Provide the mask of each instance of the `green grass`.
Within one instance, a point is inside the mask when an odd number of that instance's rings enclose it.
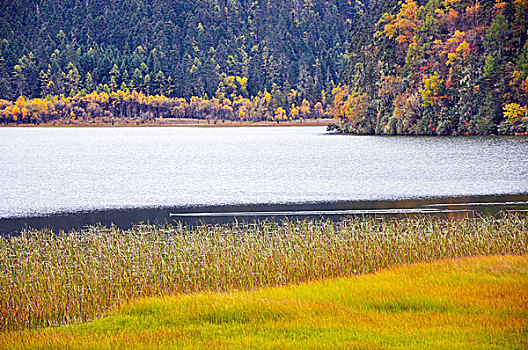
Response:
[[[90,323],[41,330],[5,333],[0,338],[0,348],[245,348],[366,348],[437,349],[522,349],[528,347],[528,255],[465,258],[399,267],[357,277],[331,279],[292,286],[223,293],[204,293],[137,300],[122,307],[110,316]]]
[[[505,254],[518,255],[528,253],[528,220],[525,216],[507,215],[503,217],[447,220],[431,217],[375,220],[371,218],[348,219],[338,223],[327,221],[309,221],[227,226],[205,226],[196,228],[142,225],[125,232],[116,228],[94,227],[78,232],[52,234],[45,231],[27,231],[17,238],[0,238],[0,331],[11,331],[69,324],[93,320],[104,316],[124,303],[140,298],[204,292],[214,292],[255,289],[268,286],[289,285],[328,278],[346,277],[373,272],[385,268],[406,264],[469,256]]]

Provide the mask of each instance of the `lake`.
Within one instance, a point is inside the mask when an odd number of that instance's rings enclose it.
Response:
[[[234,208],[244,211],[257,205],[276,205],[273,210],[281,210],[289,205],[310,205],[310,210],[327,208],[316,203],[362,203],[434,198],[475,197],[490,195],[528,194],[528,137],[400,137],[331,135],[322,127],[121,127],[75,128],[59,127],[55,128],[0,128],[0,219],[5,223],[10,219],[64,215],[78,212],[89,213],[171,208],[172,212],[201,211],[195,208]],[[528,196],[514,197],[513,202],[525,202]]]

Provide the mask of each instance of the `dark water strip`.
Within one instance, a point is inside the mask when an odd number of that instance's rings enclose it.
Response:
[[[316,218],[328,218],[334,220],[338,220],[346,216],[363,215],[386,216],[417,215],[437,215],[445,217],[459,217],[479,215],[495,215],[502,211],[528,212],[528,194],[517,194],[513,195],[499,195],[460,197],[451,197],[381,201],[350,201],[311,203],[287,204],[268,204],[213,206],[114,209],[85,212],[59,213],[54,215],[12,218],[0,218],[0,235],[15,235],[25,228],[62,230],[66,231],[79,229],[85,226],[101,224],[106,226],[113,225],[123,229],[127,229],[142,222],[169,224],[181,223],[185,225],[219,224],[230,223],[237,221],[272,220]]]
[[[193,217],[282,217],[307,217],[316,216],[353,215],[393,214],[426,214],[450,212],[470,212],[470,210],[441,210],[421,208],[414,209],[397,209],[357,210],[315,210],[293,211],[281,211],[257,212],[253,211],[243,212],[234,212],[186,213],[169,213],[170,217],[176,218]]]

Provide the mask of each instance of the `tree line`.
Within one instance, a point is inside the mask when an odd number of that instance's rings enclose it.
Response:
[[[158,123],[165,118],[189,118],[205,120],[209,123],[229,121],[240,122],[257,122],[264,121],[280,123],[286,121],[325,118],[333,118],[333,106],[330,97],[328,104],[319,102],[312,104],[301,96],[296,90],[283,91],[275,85],[271,92],[264,92],[252,97],[245,97],[247,78],[235,77],[226,77],[219,85],[216,96],[211,98],[194,96],[189,99],[178,97],[168,97],[164,95],[148,95],[136,90],[123,90],[111,91],[107,85],[102,91],[79,92],[73,96],[57,95],[48,95],[43,98],[27,98],[20,96],[16,101],[0,100],[0,124],[48,124],[53,123],[70,125],[91,123],[98,124],[129,124]]]

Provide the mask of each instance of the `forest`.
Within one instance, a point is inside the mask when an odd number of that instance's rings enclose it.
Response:
[[[196,118],[211,121],[279,121],[318,118],[335,118],[338,132],[357,134],[406,134],[429,135],[478,134],[522,134],[528,132],[528,0],[486,0],[482,1],[440,0],[368,0],[364,2],[343,0],[250,1],[242,0],[158,1],[44,0],[36,1],[17,0],[0,3],[0,124],[43,124],[57,122],[64,124],[131,122],[140,123],[169,118]]]
[[[528,46],[527,42],[528,0],[496,0],[470,1],[458,0],[400,1],[394,8],[385,0],[374,0],[365,4],[363,11],[358,11],[352,24],[349,68],[343,78],[345,84],[335,91],[336,115],[341,118],[340,128],[343,132],[361,134],[409,134],[432,135],[467,134],[506,134],[525,133],[528,129]]]
[[[4,123],[38,123],[56,119],[92,120],[131,117],[141,120],[147,118],[191,116],[198,118],[252,120],[300,118],[310,104],[310,110],[317,114],[332,101],[326,99],[339,80],[347,65],[348,30],[354,9],[352,2],[339,0],[275,1],[219,0],[191,0],[169,1],[115,0],[111,1],[91,0],[41,0],[37,1],[16,0],[0,2],[0,79],[1,117]]]

